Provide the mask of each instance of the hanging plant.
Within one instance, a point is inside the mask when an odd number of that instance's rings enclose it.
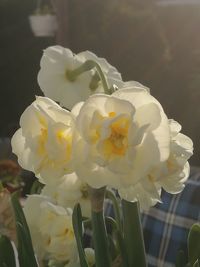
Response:
[[[57,28],[57,21],[55,13],[52,6],[49,2],[43,0],[38,0],[37,2],[37,6],[32,15],[29,16],[29,20],[31,28],[33,32],[36,37],[41,37],[54,36],[56,32]]]

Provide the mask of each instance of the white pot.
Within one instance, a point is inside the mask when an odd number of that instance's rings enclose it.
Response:
[[[55,15],[47,14],[45,15],[33,15],[29,16],[29,20],[31,27],[32,30],[35,36],[41,37],[48,36],[54,36],[56,32],[57,28],[57,22],[56,17]]]

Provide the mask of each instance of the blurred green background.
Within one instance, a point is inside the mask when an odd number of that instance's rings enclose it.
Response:
[[[195,153],[191,161],[194,165],[200,165],[199,157],[200,149],[200,49],[200,5],[172,5],[165,7],[156,5],[156,1],[150,0],[65,0],[67,7],[64,13],[67,18],[67,31],[61,33],[66,35],[64,45],[76,53],[85,50],[90,50],[100,56],[104,57],[120,71],[124,80],[136,80],[151,88],[151,92],[162,104],[169,118],[173,118],[182,124],[184,133],[190,136],[194,141]],[[24,110],[34,99],[35,95],[42,95],[37,83],[37,76],[42,50],[59,42],[56,38],[37,38],[33,36],[29,24],[28,17],[36,6],[36,0],[0,0],[0,120],[0,136],[11,136],[18,123],[21,114]]]

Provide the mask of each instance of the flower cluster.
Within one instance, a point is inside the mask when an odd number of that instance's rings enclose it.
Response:
[[[41,67],[38,77],[38,82],[45,96],[39,97],[25,110],[20,119],[20,128],[12,138],[13,151],[18,157],[19,164],[25,169],[33,171],[41,183],[45,184],[40,196],[29,196],[24,209],[38,253],[45,257],[55,260],[68,261],[74,257],[75,240],[71,222],[71,210],[78,201],[81,205],[84,216],[90,217],[90,203],[88,199],[87,185],[93,188],[109,187],[117,189],[121,198],[131,201],[139,201],[141,208],[147,208],[161,201],[161,188],[172,194],[179,193],[184,187],[184,183],[189,175],[189,167],[188,160],[192,154],[193,148],[192,141],[186,136],[180,133],[181,127],[177,122],[168,119],[161,105],[150,93],[148,88],[135,81],[123,82],[119,72],[104,59],[100,58],[88,51],[74,55],[70,50],[57,46],[45,49],[41,62]]]

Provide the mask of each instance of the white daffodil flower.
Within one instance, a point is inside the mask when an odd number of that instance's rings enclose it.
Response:
[[[62,178],[65,174],[73,172],[72,139],[73,139],[74,123],[74,119],[71,113],[63,109],[53,101],[45,97],[37,97],[35,101],[25,110],[21,117],[20,122],[21,127],[14,135],[11,142],[13,151],[18,157],[19,164],[25,169],[33,171],[42,183],[57,183],[59,178]]]
[[[169,155],[169,144],[170,138],[168,120],[161,106],[157,100],[149,94],[145,88],[139,87],[133,87],[131,88],[124,88],[114,92],[111,96],[98,94],[90,97],[86,102],[75,106],[71,113],[78,114],[76,124],[80,136],[76,141],[76,160],[75,162],[77,175],[92,187],[97,188],[107,185],[116,188],[126,187],[135,184],[148,173],[151,168],[159,163],[168,159]]]
[[[72,220],[72,209],[65,209],[62,207],[52,204],[47,197],[39,195],[30,195],[27,199],[24,206],[24,212],[30,231],[33,243],[34,248],[38,257],[45,259],[54,259],[58,261],[74,261],[77,257],[77,250],[75,238],[73,229]]]
[[[172,194],[180,193],[185,187],[184,183],[185,183],[189,176],[189,169],[190,171],[188,160],[193,154],[193,144],[190,138],[180,133],[181,127],[178,123],[173,120],[169,120],[170,132],[171,139],[170,140],[170,154],[168,159],[164,162],[153,168],[151,172],[133,186],[125,188],[121,188],[118,190],[121,198],[126,199],[128,201],[139,201],[141,209],[147,209],[151,206],[154,206],[157,202],[161,202],[160,196],[162,187],[166,191]]]
[[[49,197],[53,200],[55,204],[59,205],[65,208],[69,207],[73,209],[76,203],[80,203],[83,217],[90,217],[91,215],[91,205],[88,193],[87,186],[87,185],[80,180],[75,173],[71,173],[73,174],[65,175],[63,179],[62,183],[55,185],[46,185],[43,189],[41,193],[43,195],[45,195]]]
[[[69,73],[79,67],[88,60],[93,60],[99,64],[107,78],[108,84],[110,86],[116,84],[121,80],[121,76],[118,72],[115,67],[111,66],[105,59],[97,57],[96,55],[88,51],[82,52],[76,55],[72,53],[72,51],[66,48],[59,46],[53,46],[44,50],[43,56],[42,56],[40,64],[41,68],[38,75],[38,82],[42,91],[43,91],[44,95],[60,103],[60,105],[70,109],[77,103],[85,100],[92,94],[100,92],[104,92],[101,82],[97,73],[94,69],[87,71],[81,74],[74,79],[71,79]]]

